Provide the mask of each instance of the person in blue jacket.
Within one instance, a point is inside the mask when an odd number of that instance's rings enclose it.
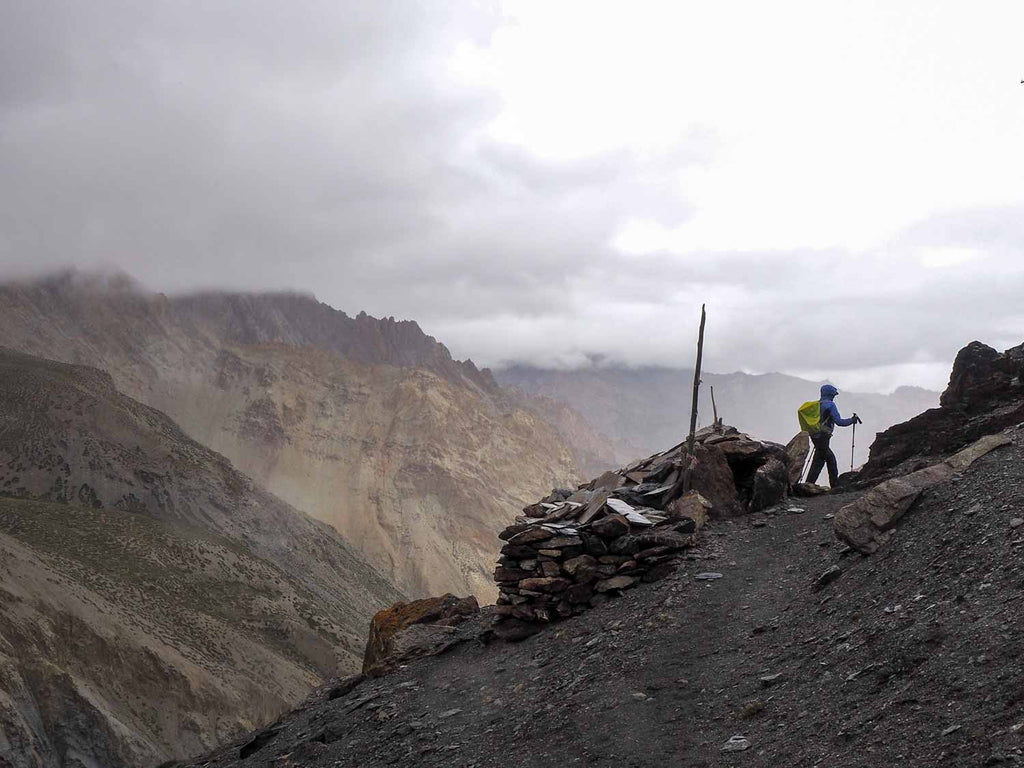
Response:
[[[842,418],[834,401],[835,396],[839,394],[839,390],[831,384],[824,384],[820,390],[820,406],[821,418],[819,431],[811,436],[811,440],[814,446],[814,454],[807,479],[808,483],[815,483],[823,467],[827,465],[828,476],[831,487],[835,488],[838,478],[838,467],[836,457],[829,445],[835,426],[848,426],[862,422],[856,413],[849,419]]]

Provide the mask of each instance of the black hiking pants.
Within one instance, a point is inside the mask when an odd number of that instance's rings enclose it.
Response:
[[[839,472],[836,457],[829,445],[832,434],[822,432],[810,436],[814,448],[814,452],[807,479],[808,483],[815,483],[823,467],[827,465],[828,474],[830,486],[834,488],[837,482]]]

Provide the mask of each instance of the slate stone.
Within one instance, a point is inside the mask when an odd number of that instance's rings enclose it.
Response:
[[[918,471],[906,476],[883,482],[840,510],[833,521],[834,530],[838,538],[864,554],[873,554],[889,537],[889,532],[925,489],[938,484],[951,477],[954,471],[948,464],[942,463]]]
[[[749,741],[741,735],[734,735],[722,746],[721,751],[726,752],[733,752],[744,751],[750,748],[751,745]]]
[[[558,563],[554,562],[544,562],[540,564],[540,571],[542,576],[547,577],[556,577],[560,575],[561,569]]]
[[[582,571],[593,571],[597,564],[597,560],[593,556],[587,555],[582,555],[565,561],[562,566],[566,573],[571,576],[575,576]]]
[[[814,591],[819,591],[829,584],[841,577],[842,571],[837,565],[833,565],[821,574],[815,581],[813,587]]]
[[[593,556],[605,555],[608,551],[607,545],[604,540],[597,536],[584,534],[581,537],[583,540],[585,552]]]
[[[672,548],[664,546],[657,546],[638,552],[636,556],[636,560],[641,561],[651,558],[657,557],[674,551]]]
[[[544,549],[559,549],[576,546],[581,546],[583,542],[581,538],[577,536],[556,536],[543,542]]]
[[[692,545],[692,537],[671,530],[653,529],[621,537],[611,543],[610,549],[613,553],[634,555],[643,550],[655,547],[665,547],[675,551]]]
[[[578,518],[578,522],[582,525],[587,523],[593,520],[597,517],[604,507],[609,495],[608,491],[595,492]]]
[[[495,569],[493,576],[495,581],[499,583],[516,583],[522,580],[533,576],[533,572],[519,569],[507,568],[500,567]]]
[[[611,578],[599,581],[595,584],[594,588],[597,592],[602,593],[614,590],[620,590],[629,588],[634,586],[638,583],[638,579],[632,576],[619,575]]]
[[[507,541],[514,536],[531,528],[532,526],[526,522],[522,524],[513,525],[504,529],[499,535],[499,539]]]
[[[748,511],[755,512],[777,504],[785,498],[789,487],[789,474],[787,464],[783,461],[776,457],[770,457],[755,471],[748,506]]]
[[[693,490],[668,503],[665,509],[671,519],[688,519],[694,522],[693,533],[704,525],[711,514],[713,507],[712,503],[697,491]]]
[[[536,556],[536,549],[528,545],[519,545],[507,544],[501,548],[501,553],[509,558],[516,559],[530,558]]]
[[[586,603],[590,600],[594,593],[593,588],[591,584],[575,584],[566,591],[566,595],[569,601],[574,604],[579,604]]]
[[[620,487],[624,484],[625,480],[621,475],[613,471],[607,471],[590,483],[590,490],[601,491],[612,491]]]
[[[611,514],[591,524],[591,530],[596,534],[605,540],[616,539],[628,533],[630,529],[629,524],[623,515],[615,514]]]
[[[544,593],[555,593],[563,591],[571,586],[571,582],[565,578],[553,577],[536,577],[532,578],[526,578],[519,582],[521,589]]]
[[[554,537],[553,533],[539,526],[531,526],[530,529],[517,534],[510,539],[509,542],[519,546],[546,541]]]

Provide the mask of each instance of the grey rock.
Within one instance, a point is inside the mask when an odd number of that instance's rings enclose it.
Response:
[[[700,580],[715,580],[723,578],[723,574],[719,572],[704,572],[696,574],[695,579]]]
[[[744,736],[738,734],[733,736],[722,746],[721,751],[726,752],[733,752],[744,751],[750,748],[751,744]]]
[[[821,574],[819,576],[815,581],[813,587],[814,591],[818,591],[839,578],[842,574],[842,570],[838,565],[833,565]]]
[[[599,581],[595,584],[596,591],[601,593],[613,590],[617,590],[629,588],[633,586],[638,582],[637,578],[630,576],[616,576],[605,580]]]

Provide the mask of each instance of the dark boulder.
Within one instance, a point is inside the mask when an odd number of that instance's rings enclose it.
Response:
[[[747,507],[750,512],[755,512],[772,506],[780,502],[786,497],[789,484],[789,474],[787,465],[776,456],[770,456],[767,461],[756,469],[751,483],[750,496]]]
[[[908,473],[941,460],[987,435],[994,434],[1024,421],[1024,344],[1000,353],[978,342],[972,342],[957,354],[947,389],[940,398],[940,406],[878,434],[870,449],[869,460],[854,478],[838,487],[868,487],[888,478]]]
[[[710,513],[713,518],[727,518],[736,517],[744,513],[744,506],[738,493],[734,475],[725,454],[718,445],[697,444],[695,448],[695,458],[692,469],[691,480],[691,487],[712,503]]]
[[[975,340],[962,349],[957,355],[947,388],[940,397],[940,407],[975,412],[989,409],[993,402],[1009,398],[1019,398],[1021,393],[1021,381],[1024,376],[1024,343],[1001,354],[994,349]]]

